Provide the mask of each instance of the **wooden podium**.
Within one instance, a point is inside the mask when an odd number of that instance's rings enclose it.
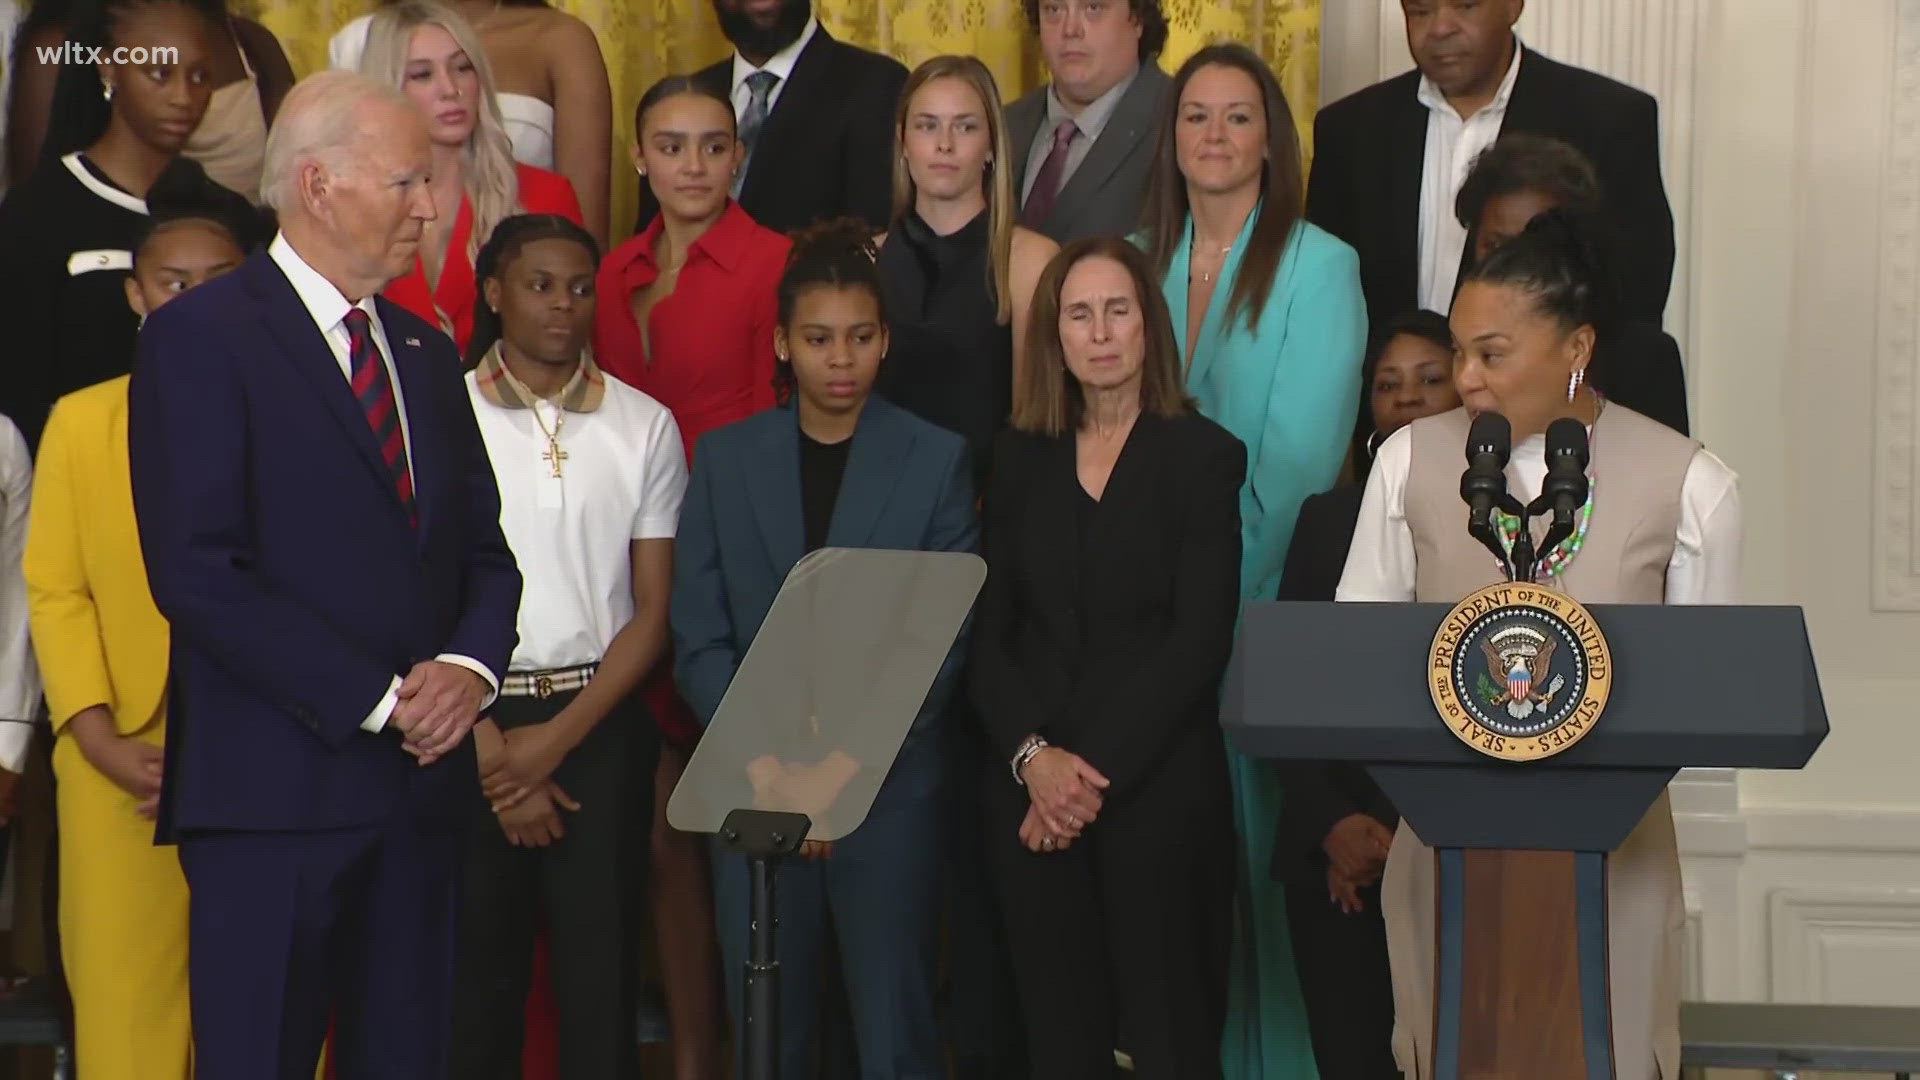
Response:
[[[1420,837],[1437,850],[1435,1080],[1597,1080],[1614,1077],[1607,961],[1606,863],[1681,767],[1802,768],[1829,730],[1801,610],[1787,607],[1594,606],[1590,610],[1612,648],[1611,697],[1589,735],[1560,755],[1529,763],[1505,763],[1479,754],[1442,723],[1425,678],[1429,649],[1449,605],[1257,603],[1248,605],[1224,693],[1223,724],[1237,748],[1262,759],[1361,761]]]

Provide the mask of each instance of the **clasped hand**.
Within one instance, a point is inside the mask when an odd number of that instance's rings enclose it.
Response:
[[[1341,819],[1330,828],[1321,845],[1328,858],[1327,878],[1330,900],[1346,914],[1355,914],[1365,909],[1358,890],[1376,883],[1382,875],[1392,842],[1392,833],[1381,823],[1369,815],[1355,812]]]
[[[564,759],[569,749],[558,735],[558,728],[551,721],[517,727],[504,732],[497,752],[484,755],[481,762],[481,780],[483,792],[496,812],[513,808],[547,785],[553,773]]]
[[[1058,747],[1047,747],[1035,754],[1025,767],[1022,775],[1029,793],[1030,805],[1019,832],[1022,841],[1032,852],[1064,851],[1098,816],[1104,805],[1104,793],[1111,781],[1081,757]]]
[[[397,702],[388,722],[403,736],[405,748],[424,765],[431,764],[456,748],[472,728],[491,688],[477,673],[456,664],[430,660],[414,665],[396,692]]]

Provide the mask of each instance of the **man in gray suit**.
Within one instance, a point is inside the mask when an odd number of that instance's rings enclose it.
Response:
[[[1052,82],[1008,106],[1007,117],[1024,224],[1064,244],[1088,236],[1130,234],[1138,227],[1169,78],[1156,64],[1169,32],[1160,0],[1024,0],[1028,19],[1037,30]]]

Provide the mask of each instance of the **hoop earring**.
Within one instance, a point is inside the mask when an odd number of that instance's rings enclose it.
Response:
[[[1570,373],[1567,395],[1567,402],[1572,402],[1584,381],[1584,369],[1576,369]]]
[[[1376,457],[1381,439],[1381,433],[1377,429],[1369,433],[1364,443],[1364,448],[1369,459]]]

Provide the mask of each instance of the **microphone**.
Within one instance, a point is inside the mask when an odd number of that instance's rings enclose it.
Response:
[[[1511,425],[1502,414],[1484,411],[1473,420],[1466,446],[1467,467],[1461,479],[1460,494],[1469,506],[1468,532],[1492,551],[1503,567],[1511,568],[1509,553],[1504,549],[1492,524],[1492,510],[1508,497],[1505,470],[1511,451]]]
[[[1589,462],[1589,444],[1586,429],[1577,419],[1562,417],[1550,425],[1546,434],[1546,473],[1539,502],[1546,504],[1541,510],[1551,509],[1552,523],[1539,548],[1542,553],[1548,552],[1573,533],[1576,527],[1575,516],[1588,500],[1591,486],[1586,472]]]

